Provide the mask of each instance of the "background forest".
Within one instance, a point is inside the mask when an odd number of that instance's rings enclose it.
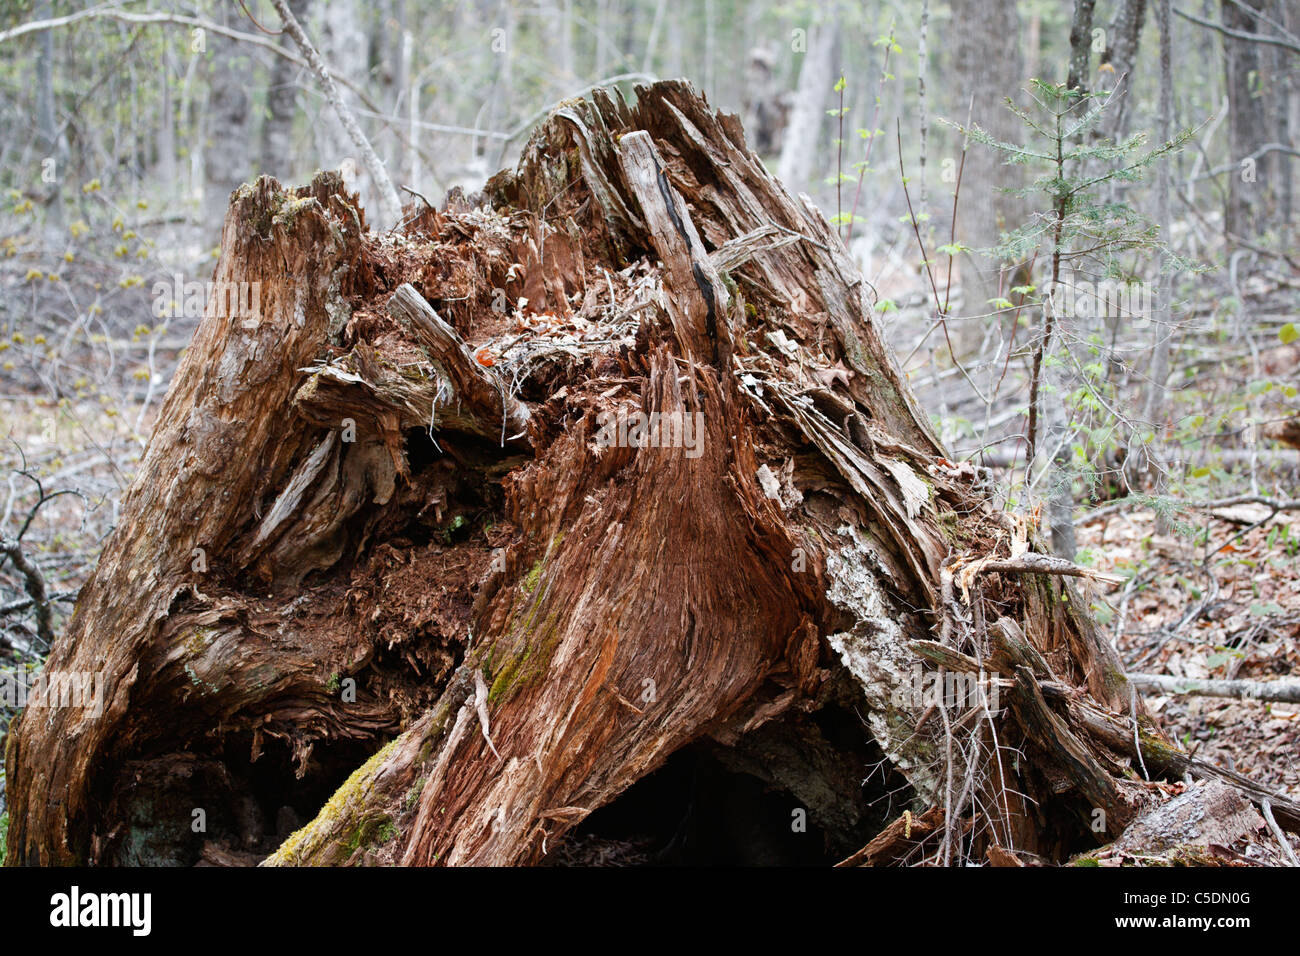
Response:
[[[654,78],[686,77],[717,107],[740,115],[751,146],[794,192],[805,192],[828,215],[870,284],[878,322],[955,461],[970,460],[1007,488],[1006,508],[1038,518],[1058,553],[1122,578],[1090,599],[1131,671],[1182,678],[1270,679],[1300,668],[1300,527],[1296,527],[1300,269],[1294,214],[1300,99],[1300,8],[1287,0],[694,0],[485,0],[481,2],[289,0],[406,205],[480,190],[491,175],[516,161],[532,129],[558,102],[610,85],[625,93]],[[173,370],[200,317],[231,191],[262,174],[302,184],[318,169],[342,169],[375,229],[395,225],[389,206],[307,64],[267,0],[84,3],[0,0],[0,668],[37,668],[95,561],[140,458]],[[1293,755],[1300,737],[1300,706],[1170,694],[1148,700],[1185,746],[1297,796],[1300,782]],[[14,708],[0,701],[0,741]]]

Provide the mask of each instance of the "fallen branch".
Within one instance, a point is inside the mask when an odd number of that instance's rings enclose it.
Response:
[[[1194,779],[1219,779],[1235,787],[1259,807],[1268,801],[1281,826],[1292,832],[1300,833],[1300,805],[1274,790],[1234,771],[1219,767],[1192,756],[1159,738],[1144,720],[1135,735],[1132,721],[1120,719],[1111,714],[1104,714],[1091,705],[1073,701],[1066,704],[1071,724],[1083,728],[1090,735],[1115,751],[1136,759],[1139,755],[1152,774],[1162,774],[1173,780],[1189,774]]]
[[[25,579],[25,589],[35,608],[37,633],[48,648],[53,644],[54,638],[51,605],[51,601],[47,594],[44,578],[40,571],[25,555],[20,544],[16,539],[0,538],[0,552],[8,556]]]
[[[1223,466],[1255,462],[1271,468],[1284,469],[1294,468],[1300,464],[1300,450],[1292,448],[1265,448],[1252,450],[1239,448],[1215,448],[1205,454],[1205,458]],[[964,457],[973,460],[986,467],[997,468],[1014,468],[1020,457],[1015,450],[998,449],[988,450],[988,446],[962,453]],[[1164,460],[1172,465],[1186,462],[1181,458],[1182,449],[1174,445],[1151,450],[1162,455]],[[1008,440],[1021,436],[1008,436]]]
[[[394,225],[401,219],[401,202],[396,190],[382,163],[358,125],[350,110],[343,101],[331,73],[284,0],[271,0],[285,25],[285,29],[298,46],[304,57],[319,79],[326,97],[353,143],[357,148],[375,185],[388,227]]]
[[[1273,814],[1270,800],[1264,799],[1261,803],[1261,811],[1291,867],[1300,867],[1300,863],[1288,840]]]
[[[1203,679],[1150,674],[1129,674],[1127,679],[1141,690],[1177,695],[1200,696],[1295,703],[1300,703],[1300,680],[1272,680],[1268,681]]]
[[[1074,577],[1089,578],[1107,583],[1117,584],[1125,581],[1122,576],[1087,568],[1058,557],[1036,553],[1026,553],[1014,558],[993,560],[981,566],[981,571],[1025,572]]]

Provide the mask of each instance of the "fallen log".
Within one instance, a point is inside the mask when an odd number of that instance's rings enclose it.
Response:
[[[1300,703],[1300,681],[1286,679],[1270,680],[1248,680],[1244,679],[1228,680],[1202,679],[1163,675],[1128,673],[1128,679],[1141,691],[1184,696],[1206,696],[1244,700],[1253,700]]]
[[[941,447],[873,323],[863,281],[825,217],[804,197],[791,197],[747,147],[736,118],[715,113],[685,83],[641,87],[635,106],[603,91],[564,105],[534,132],[517,169],[494,177],[481,204],[454,195],[443,210],[409,208],[401,230],[376,236],[334,173],[292,191],[265,177],[233,196],[215,279],[261,283],[261,315],[249,322],[210,308],[179,368],[116,528],[46,666],[53,672],[98,674],[107,690],[100,713],[37,698],[14,724],[7,753],[10,859],[19,863],[522,864],[621,858],[650,862],[1058,862],[1106,840],[1161,791],[1079,717],[1080,706],[1109,732],[1136,718],[1181,774],[1181,754],[1135,706],[1120,664],[1059,565]],[[999,674],[972,705],[941,694],[951,664]],[[1100,803],[1111,821],[1100,831],[1089,825]],[[927,840],[908,842],[913,815]]]

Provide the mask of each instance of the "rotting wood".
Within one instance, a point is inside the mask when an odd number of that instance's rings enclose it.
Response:
[[[238,192],[227,218],[217,280],[263,282],[263,313],[255,329],[209,313],[176,375],[136,485],[49,666],[106,673],[109,690],[103,715],[29,708],[14,726],[7,758],[12,859],[30,863],[194,862],[264,856],[269,864],[526,864],[543,862],[597,811],[682,756],[730,749],[730,763],[787,795],[802,791],[837,860],[893,824],[899,805],[866,800],[862,781],[917,808],[938,808],[925,843],[885,835],[873,862],[980,861],[992,845],[1059,863],[1090,833],[1089,811],[1105,806],[1113,832],[1135,803],[1161,795],[1124,765],[1112,730],[1129,726],[1130,685],[1067,580],[1007,564],[1044,550],[1028,531],[1008,554],[1007,522],[973,472],[952,466],[873,323],[865,284],[820,211],[787,193],[746,146],[736,118],[713,112],[685,83],[641,87],[635,106],[606,91],[562,106],[533,135],[518,166],[488,183],[489,203],[413,209],[400,234],[368,235],[356,201],[330,173],[293,192],[266,178]],[[924,652],[1016,676],[1006,705],[957,712],[912,696]],[[288,840],[249,799],[253,777],[307,822]],[[1173,773],[1190,765],[1147,721],[1142,733]],[[787,741],[787,762],[773,767],[754,757],[762,734]],[[953,567],[987,571],[958,600]],[[207,837],[188,830],[191,808],[211,804]],[[1100,739],[1075,711],[1083,705],[1106,730]],[[800,739],[818,760],[797,760]]]
[[[388,303],[388,311],[395,318],[411,323],[428,349],[431,358],[445,369],[451,382],[452,392],[443,402],[447,405],[467,404],[474,412],[477,420],[489,422],[494,418],[500,422],[501,444],[527,438],[531,415],[526,406],[507,391],[506,386],[479,363],[456,331],[439,316],[409,283],[404,283],[395,290]]]

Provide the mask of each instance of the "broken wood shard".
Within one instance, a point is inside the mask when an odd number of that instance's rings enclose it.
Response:
[[[484,423],[496,420],[502,433],[501,442],[526,438],[531,417],[526,406],[510,393],[504,383],[480,364],[455,329],[446,323],[410,283],[403,283],[394,292],[388,303],[388,312],[399,321],[405,321],[415,328],[433,360],[445,370],[452,386],[452,394],[444,401],[444,405],[464,404],[474,411],[476,419]]]
[[[623,136],[620,141],[623,173],[643,212],[654,248],[667,274],[665,284],[670,303],[669,314],[678,343],[685,354],[698,360],[708,356],[724,364],[730,360],[730,338],[728,320],[729,296],[714,265],[705,250],[683,199],[666,176],[661,159],[648,133],[637,131]]]

